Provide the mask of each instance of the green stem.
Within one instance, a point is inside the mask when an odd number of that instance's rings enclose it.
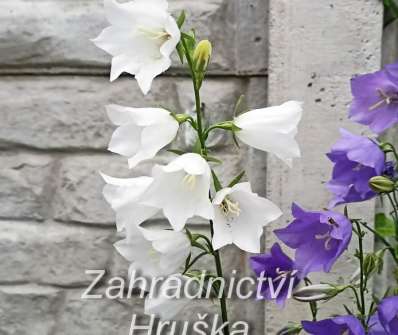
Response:
[[[398,266],[398,258],[396,254],[395,255],[395,250],[391,244],[389,243],[387,239],[386,239],[379,233],[371,227],[364,222],[356,221],[357,222],[358,222],[364,227],[371,232],[376,236],[377,236],[380,241],[385,245],[391,254],[394,260],[397,264]]]
[[[396,200],[395,192],[393,192],[394,198],[388,193],[386,193],[391,205],[392,206],[394,215],[393,216],[395,227],[395,238],[397,242],[398,240],[398,210],[397,206],[398,206],[394,200]]]
[[[228,315],[226,303],[226,298],[224,290],[221,293],[220,304],[223,323],[228,322]],[[223,278],[223,274],[221,260],[220,255],[218,250],[215,250],[213,253],[215,260],[217,275],[219,278]],[[227,325],[223,330],[224,335],[229,335],[229,326],[227,323]],[[213,222],[214,221],[210,220],[211,234],[213,237],[214,233]]]
[[[364,327],[367,328],[366,319],[366,303],[365,299],[366,283],[364,272],[364,260],[363,239],[363,232],[361,228],[361,226],[357,221],[356,223],[356,228],[358,235],[358,256],[360,264],[360,307],[361,321]]]
[[[194,258],[186,267],[183,273],[182,273],[183,275],[187,273],[190,268],[200,259],[205,256],[209,254],[208,252],[203,252],[201,253]]]
[[[199,140],[203,151],[206,152],[206,148],[205,143],[202,123],[202,119],[201,115],[202,113],[201,109],[201,105],[200,90],[197,85],[197,81],[196,74],[194,70],[194,66],[192,58],[188,47],[184,38],[182,38],[182,44],[184,48],[185,52],[185,55],[190,69],[191,75],[193,81],[193,85],[195,98],[196,116],[197,130]]]
[[[199,89],[193,62],[190,51],[184,38],[183,37],[181,41],[185,51],[185,56],[187,60],[193,82],[194,93],[195,97],[196,115],[197,120],[196,121],[197,127],[196,129],[199,140],[201,147],[202,155],[207,155],[206,140],[204,134],[202,122],[202,113],[200,93],[200,87]],[[221,314],[222,320],[226,325],[222,330],[224,335],[230,335],[229,329],[227,309],[225,292],[223,291],[220,298]],[[212,250],[212,253],[214,257],[217,274],[218,278],[223,278],[223,274],[221,260],[219,252]],[[211,237],[213,238],[214,234],[213,222],[214,221],[210,220]]]
[[[313,302],[309,302],[309,304],[312,316],[312,321],[317,321],[317,317],[318,307],[316,302],[314,300]],[[306,286],[308,286],[312,284],[308,277],[304,279]]]

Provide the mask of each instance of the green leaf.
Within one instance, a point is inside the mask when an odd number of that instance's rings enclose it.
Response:
[[[213,181],[215,189],[217,192],[223,188],[221,183],[216,174],[214,171],[215,170],[211,170],[212,175],[213,179]]]
[[[181,62],[181,64],[184,64],[184,56],[185,58],[184,48],[181,42],[179,42],[176,47],[177,53]]]
[[[173,153],[177,155],[182,155],[186,153],[185,151],[177,149],[169,149],[166,151]]]
[[[197,139],[192,149],[193,152],[198,154],[201,155],[202,153],[201,143],[199,139]]]
[[[177,20],[176,21],[179,28],[181,29],[184,23],[185,23],[186,17],[186,12],[183,10],[182,10]]]
[[[244,95],[241,95],[237,101],[234,110],[234,116],[237,116],[248,111],[249,111],[249,109],[247,105],[246,98]]]
[[[378,233],[384,237],[396,236],[395,235],[395,228],[394,221],[386,216],[384,213],[377,213],[375,217],[375,228]]]
[[[210,156],[207,156],[205,157],[206,161],[215,163],[220,164],[224,163],[220,160],[214,157]]]
[[[232,187],[236,185],[238,183],[239,183],[242,178],[245,174],[245,171],[242,171],[239,175],[234,178],[229,184],[228,187]]]

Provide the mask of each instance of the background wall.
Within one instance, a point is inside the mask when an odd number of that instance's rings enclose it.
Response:
[[[101,0],[0,0],[0,283],[0,334],[75,335],[128,334],[132,313],[142,312],[142,302],[138,299],[115,301],[82,301],[80,295],[92,279],[84,273],[86,269],[106,269],[107,277],[97,289],[102,292],[109,277],[117,275],[126,277],[127,265],[115,252],[111,244],[119,238],[115,234],[114,215],[101,197],[102,182],[98,170],[117,176],[130,175],[124,160],[105,151],[113,128],[105,116],[104,105],[114,103],[140,107],[161,104],[180,111],[191,112],[194,104],[190,82],[178,63],[164,76],[156,80],[150,95],[144,99],[133,80],[121,79],[111,84],[108,79],[110,58],[88,41],[106,26]],[[354,74],[378,69],[381,61],[382,8],[379,0],[325,0],[319,1],[285,0],[175,0],[170,2],[174,13],[185,8],[189,14],[188,26],[196,26],[199,36],[214,41],[214,55],[210,78],[202,89],[208,118],[219,120],[230,117],[235,102],[242,93],[246,95],[250,107],[255,108],[292,99],[305,100],[305,112],[299,135],[304,157],[290,170],[272,157],[245,149],[239,152],[233,149],[225,150],[231,139],[218,133],[210,141],[230,167],[224,173],[226,181],[245,167],[256,190],[282,206],[286,214],[274,227],[290,221],[289,208],[293,199],[308,208],[317,209],[324,207],[329,197],[322,185],[329,177],[331,167],[323,155],[338,136],[338,127],[353,126],[346,118],[349,100],[349,78]],[[232,318],[250,320],[253,334],[274,334],[288,320],[296,320],[308,316],[306,310],[293,304],[282,313],[269,304],[265,314],[263,303],[233,302]],[[247,272],[247,256],[229,247],[222,257],[227,268]],[[349,253],[334,270],[334,277],[354,271]],[[181,318],[195,318],[198,311],[215,309],[200,303],[189,308]],[[192,135],[183,129],[174,146],[187,147],[192,144]],[[132,175],[146,174],[150,167],[148,162]],[[266,243],[269,247],[274,239],[269,232]],[[192,222],[196,229],[202,229],[201,222]],[[168,158],[164,155],[156,160],[163,162]],[[372,215],[358,208],[362,215]]]

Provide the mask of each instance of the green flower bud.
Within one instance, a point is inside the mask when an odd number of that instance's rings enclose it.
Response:
[[[189,115],[185,114],[172,114],[172,115],[176,120],[179,124],[181,124],[187,121],[192,118]]]
[[[330,299],[337,295],[348,287],[344,286],[336,286],[328,284],[317,284],[315,285],[311,285],[301,288],[297,290],[293,293],[293,298],[298,301],[303,302],[310,302]]]
[[[211,43],[207,40],[201,40],[197,45],[194,51],[193,58],[194,64],[194,68],[196,72],[205,72],[208,66],[212,53],[212,47]]]
[[[376,254],[372,253],[368,254],[367,254],[364,260],[363,266],[363,270],[366,276],[368,276],[370,275],[377,270],[378,262],[378,258]]]
[[[372,177],[369,181],[369,185],[372,190],[377,193],[388,193],[394,191],[396,187],[395,182],[390,179],[384,176],[374,176],[376,177]]]

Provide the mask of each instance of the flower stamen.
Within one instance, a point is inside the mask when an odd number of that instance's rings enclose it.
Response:
[[[165,31],[163,30],[148,29],[148,28],[141,27],[137,29],[140,32],[151,39],[156,40],[160,40],[163,42],[164,42],[171,38],[171,35]]]
[[[315,239],[320,240],[325,240],[324,246],[325,248],[325,250],[331,250],[330,241],[331,243],[332,238],[330,234],[330,231],[327,232],[323,234],[317,234],[315,235]]]
[[[283,279],[283,278],[292,277],[297,274],[298,271],[296,270],[282,270],[279,268],[276,269],[276,274],[278,274],[278,276],[277,277],[273,279],[273,282]]]
[[[196,176],[194,175],[187,174],[183,179],[183,183],[188,186],[189,189],[192,190],[195,188],[196,184]]]
[[[237,217],[240,215],[241,211],[240,207],[238,202],[235,202],[231,200],[227,197],[225,197],[225,198],[221,204],[220,205],[221,208],[225,216],[227,216],[231,213],[232,215]]]
[[[389,105],[392,103],[397,102],[398,100],[396,94],[391,96],[389,95],[381,89],[377,89],[377,91],[379,94],[381,98],[381,100],[377,102],[373,105],[369,107],[369,111],[373,111],[378,108],[384,105],[384,104]]]

